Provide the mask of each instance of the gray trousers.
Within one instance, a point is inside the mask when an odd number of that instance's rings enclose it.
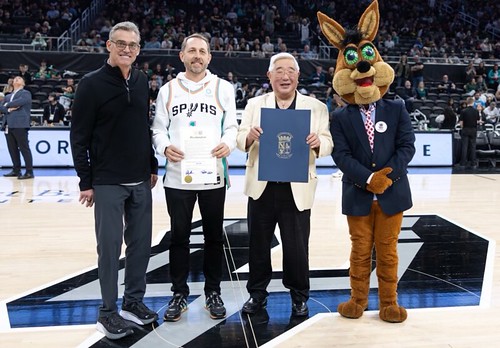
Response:
[[[98,273],[103,303],[99,310],[99,316],[106,316],[117,310],[119,260],[123,239],[126,245],[125,256],[125,275],[124,279],[125,287],[123,301],[128,303],[142,301],[146,288],[146,271],[150,256],[152,233],[152,198],[149,180],[137,185],[132,186],[120,185],[96,185],[94,189],[95,211],[94,209],[98,260]]]

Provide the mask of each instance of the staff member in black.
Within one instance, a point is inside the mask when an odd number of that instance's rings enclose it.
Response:
[[[79,201],[87,207],[94,207],[98,260],[98,271],[102,302],[98,316],[97,329],[110,339],[118,339],[133,333],[132,325],[127,320],[143,325],[157,321],[157,314],[143,303],[146,287],[146,272],[151,250],[152,212],[152,200],[151,189],[156,185],[158,164],[153,152],[148,122],[149,114],[149,96],[147,75],[131,67],[140,51],[140,34],[136,25],[130,22],[123,22],[115,25],[110,32],[106,47],[109,52],[109,58],[101,68],[84,76],[80,82],[74,100],[70,138],[75,169],[80,179],[80,192]],[[119,315],[117,308],[119,260],[123,239],[126,243],[125,286],[122,306]]]
[[[65,114],[65,110],[62,104],[58,102],[56,93],[50,93],[48,97],[49,103],[44,107],[43,118],[43,125],[45,126],[49,125],[58,124],[62,125],[64,120]]]
[[[34,178],[33,167],[33,160],[31,151],[29,146],[28,133],[30,128],[30,124],[32,97],[29,91],[24,89],[25,82],[22,76],[16,76],[13,80],[13,92],[5,97],[3,104],[0,107],[0,112],[4,113],[4,126],[7,145],[11,159],[13,163],[13,170],[3,176],[8,177],[16,177],[19,179],[30,179]],[[22,154],[25,164],[26,170],[25,175],[21,174],[21,161],[20,154]]]
[[[476,149],[477,127],[479,119],[479,113],[477,109],[473,107],[474,101],[474,97],[469,97],[466,99],[467,107],[462,110],[459,119],[459,124],[461,127],[461,155],[459,167],[464,167],[468,164],[474,168],[477,167],[476,160]]]

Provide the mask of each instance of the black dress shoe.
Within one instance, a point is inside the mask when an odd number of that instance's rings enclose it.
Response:
[[[294,301],[292,304],[292,316],[297,317],[304,317],[309,315],[309,310],[307,304],[307,303],[300,301]]]
[[[12,171],[3,175],[5,177],[16,177],[20,176],[21,173],[20,172]]]
[[[267,298],[260,300],[250,297],[245,303],[242,308],[242,312],[248,314],[254,314],[261,309],[266,307],[267,305]]]
[[[27,172],[23,175],[19,175],[18,178],[20,180],[30,179],[34,178],[34,174],[30,172]]]

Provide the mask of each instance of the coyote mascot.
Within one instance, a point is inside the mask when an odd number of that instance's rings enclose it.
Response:
[[[368,307],[368,299],[372,266],[372,253],[375,248],[376,273],[378,279],[379,315],[382,320],[394,323],[403,322],[407,317],[407,311],[397,303],[398,262],[397,245],[404,211],[412,207],[411,193],[407,173],[407,167],[415,152],[415,138],[410,118],[402,102],[382,99],[394,78],[394,71],[382,58],[373,43],[377,33],[379,24],[378,1],[373,1],[362,15],[356,29],[346,30],[337,22],[320,12],[318,16],[321,29],[326,38],[339,50],[333,84],[334,89],[348,104],[334,112],[330,129],[335,145],[332,155],[337,166],[343,172],[342,185],[342,212],[347,218],[351,241],[350,270],[351,298],[338,306],[338,311],[343,317],[358,319]]]

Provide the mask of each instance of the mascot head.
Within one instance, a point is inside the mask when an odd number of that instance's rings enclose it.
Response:
[[[394,79],[394,70],[384,61],[373,43],[378,31],[380,17],[377,0],[375,0],[368,7],[360,18],[356,30],[346,30],[338,23],[321,12],[317,13],[320,26],[323,33],[330,43],[339,49],[335,74],[333,80],[333,86],[335,90],[343,99],[352,104],[367,104],[375,102],[383,97]]]

